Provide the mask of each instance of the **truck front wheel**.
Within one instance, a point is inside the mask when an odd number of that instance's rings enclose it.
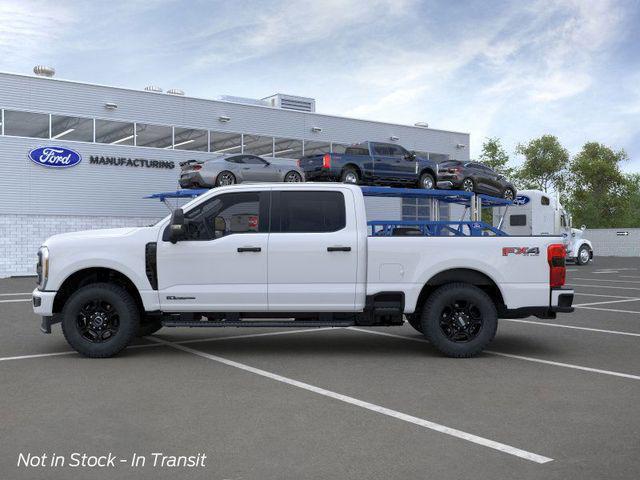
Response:
[[[577,254],[576,261],[578,265],[584,265],[588,264],[591,258],[590,250],[588,246],[586,245],[582,245],[579,249]]]
[[[102,358],[114,356],[127,346],[139,331],[140,323],[140,315],[135,301],[127,291],[118,285],[106,283],[95,283],[83,287],[78,290],[68,299],[63,308],[62,315],[62,331],[68,343],[78,352],[88,357]]]
[[[466,283],[450,283],[440,287],[431,294],[425,303],[422,314],[422,330],[427,340],[446,356],[459,358],[473,356],[482,351],[494,338],[497,328],[497,313],[495,305],[491,298],[480,288]]]

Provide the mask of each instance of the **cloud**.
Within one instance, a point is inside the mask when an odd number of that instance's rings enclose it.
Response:
[[[55,50],[57,41],[63,37],[69,25],[75,21],[75,17],[71,11],[63,5],[42,1],[2,0],[0,6],[0,56],[7,65],[15,62],[30,61],[42,55],[49,56],[51,51]]]

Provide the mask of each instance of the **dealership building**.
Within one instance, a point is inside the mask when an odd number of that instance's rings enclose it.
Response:
[[[258,100],[224,96],[215,100],[190,97],[176,89],[165,92],[155,86],[137,90],[52,79],[53,69],[35,67],[36,76],[0,73],[0,187],[2,194],[0,205],[0,277],[34,274],[36,249],[52,234],[88,229],[149,225],[167,214],[166,207],[157,201],[142,199],[147,194],[178,189],[179,162],[192,159],[205,160],[217,154],[247,153],[273,157],[274,161],[291,162],[304,155],[331,152],[341,153],[347,145],[365,140],[396,143],[438,161],[450,158],[469,160],[469,134],[432,129],[423,124],[410,126],[355,119],[316,113],[314,99],[280,94]],[[427,219],[430,207],[409,199],[369,199],[368,210],[380,218]],[[52,168],[32,159],[34,150],[42,160],[58,151],[74,153],[66,168]],[[440,216],[446,218],[446,209]]]

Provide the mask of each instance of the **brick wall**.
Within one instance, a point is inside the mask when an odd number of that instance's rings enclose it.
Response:
[[[139,217],[103,217],[81,216],[17,215],[0,215],[0,278],[22,275],[35,275],[36,254],[39,247],[48,237],[56,234],[84,230],[138,226],[148,225],[158,220],[157,218]]]

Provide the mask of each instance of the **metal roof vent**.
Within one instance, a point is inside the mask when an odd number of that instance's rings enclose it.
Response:
[[[164,90],[161,87],[157,86],[149,85],[151,86],[147,86],[143,89],[146,91],[158,93],[160,93]]]
[[[52,67],[42,65],[38,65],[33,68],[33,70],[34,74],[38,76],[47,77],[52,78],[55,74],[55,69]]]
[[[307,97],[302,97],[278,93],[262,100],[269,102],[271,106],[284,109],[293,110],[304,112],[315,112],[315,99]]]
[[[167,94],[180,96],[184,96],[185,94],[185,92],[183,90],[179,89],[169,89],[171,90],[167,90]]]

